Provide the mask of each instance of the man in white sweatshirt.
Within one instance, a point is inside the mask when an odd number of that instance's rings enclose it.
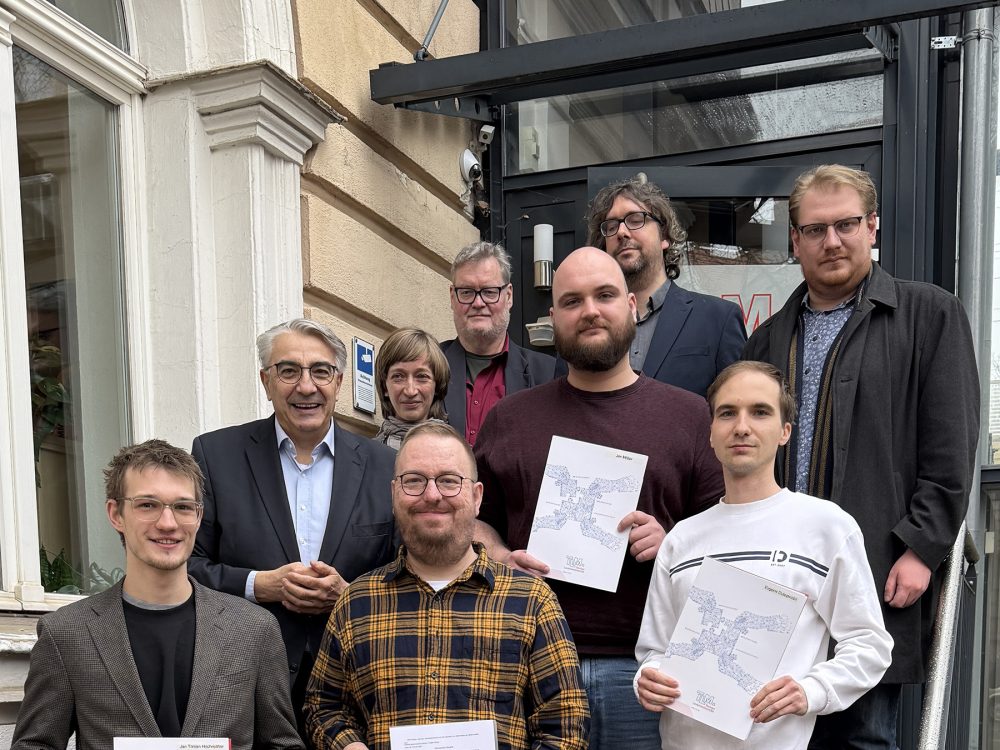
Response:
[[[876,684],[890,664],[892,641],[884,624],[860,529],[852,517],[830,502],[780,488],[774,477],[774,459],[778,446],[788,442],[796,405],[782,374],[770,364],[742,360],[721,372],[706,394],[712,414],[711,443],[723,467],[726,493],[717,505],[676,525],[658,550],[636,651],[639,668],[634,681],[638,701],[648,710],[661,713],[660,733],[664,750],[759,748],[790,750],[807,747],[816,716],[843,710]],[[659,668],[704,556],[710,556],[808,595],[807,601],[773,679],[751,698],[746,707],[754,723],[746,741],[741,741],[667,708],[686,688]],[[833,658],[827,659],[830,639],[836,641]]]

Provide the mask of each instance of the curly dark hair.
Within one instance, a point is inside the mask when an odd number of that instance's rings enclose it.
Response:
[[[669,240],[669,246],[664,252],[664,262],[668,278],[676,279],[680,272],[679,262],[683,243],[687,238],[687,233],[681,225],[668,197],[656,184],[642,181],[635,177],[612,183],[601,189],[592,202],[587,220],[588,234],[588,244],[606,251],[605,239],[600,230],[600,224],[604,221],[617,198],[621,196],[635,202],[657,218],[661,239]]]

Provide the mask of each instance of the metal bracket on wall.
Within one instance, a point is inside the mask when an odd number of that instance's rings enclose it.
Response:
[[[865,37],[874,49],[877,49],[882,55],[886,63],[890,63],[896,61],[898,56],[898,36],[893,26],[883,24],[878,26],[866,27],[863,32]]]
[[[937,36],[931,38],[930,47],[933,50],[955,49],[960,42],[957,36],[951,35],[953,36]]]
[[[430,113],[463,118],[488,123],[493,122],[494,118],[490,105],[487,99],[483,97],[457,97],[455,98],[425,102],[410,102],[396,106]]]

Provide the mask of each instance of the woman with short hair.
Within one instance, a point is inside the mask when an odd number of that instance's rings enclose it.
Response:
[[[450,368],[437,340],[427,332],[414,328],[404,328],[396,331],[386,338],[378,353],[375,370],[376,386],[384,418],[382,425],[375,439],[397,450],[408,431],[417,425],[427,421],[443,422],[447,419],[444,402],[450,376]]]

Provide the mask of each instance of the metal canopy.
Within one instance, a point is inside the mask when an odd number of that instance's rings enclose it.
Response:
[[[776,3],[664,21],[597,33],[408,64],[387,63],[370,72],[371,97],[375,102],[463,116],[473,110],[479,119],[488,119],[490,106],[556,95],[598,90],[619,86],[716,72],[875,46],[884,54],[892,49],[887,24],[998,5],[1000,0],[837,0],[785,0]],[[435,101],[449,104],[438,108],[425,106]]]

